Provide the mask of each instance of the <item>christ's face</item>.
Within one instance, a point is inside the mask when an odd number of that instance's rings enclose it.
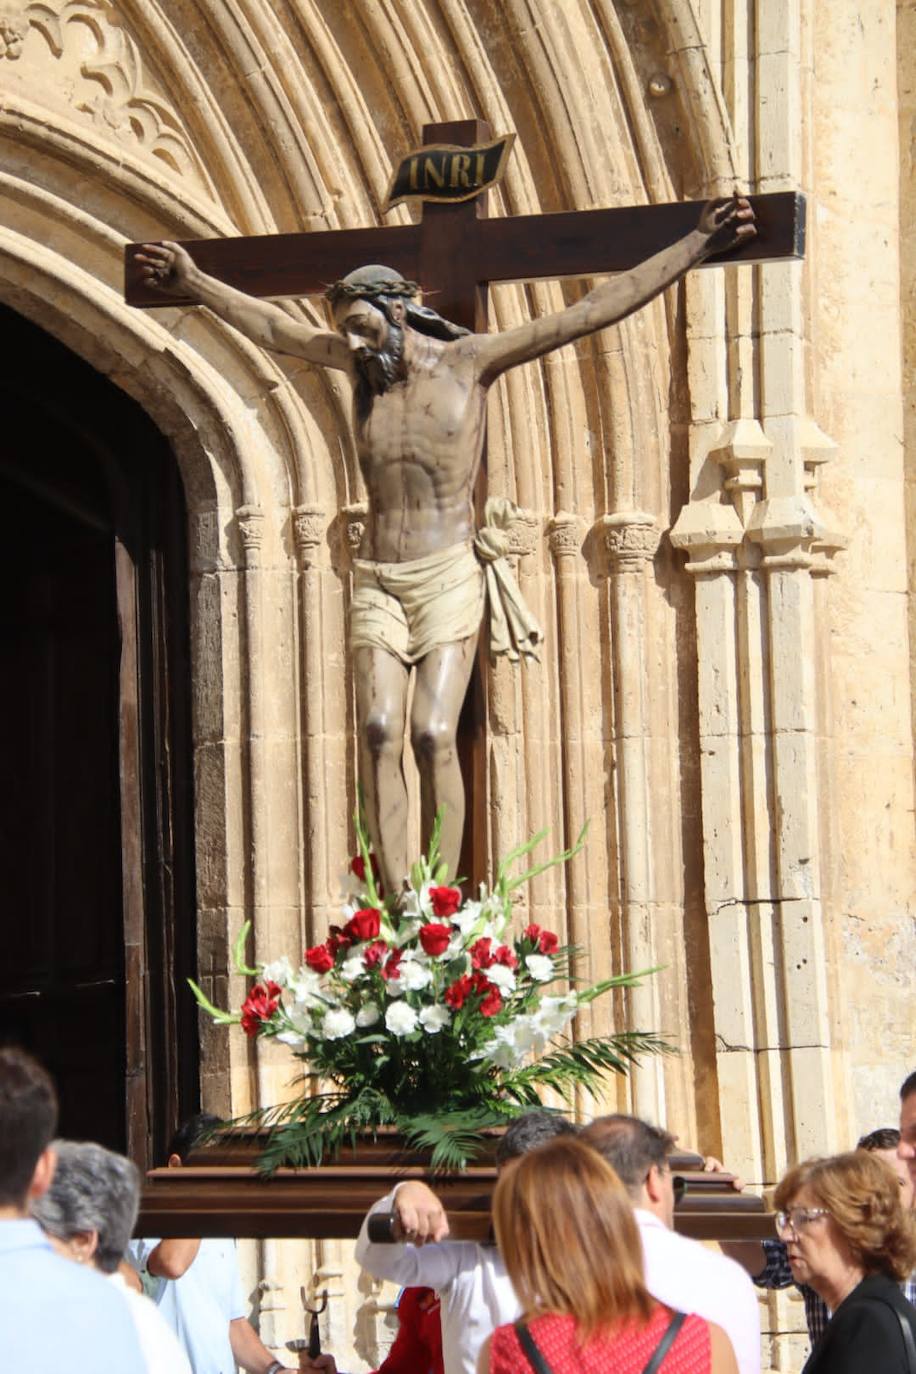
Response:
[[[394,319],[368,301],[358,299],[344,302],[334,308],[334,320],[338,331],[349,347],[356,379],[356,399],[358,413],[365,415],[371,406],[372,399],[390,389],[400,377],[404,346],[403,309],[399,302],[393,302],[390,307]]]

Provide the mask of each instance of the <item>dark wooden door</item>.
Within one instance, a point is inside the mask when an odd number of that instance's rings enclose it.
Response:
[[[182,988],[195,963],[184,502],[176,465],[162,437],[137,405],[74,355],[12,312],[0,310],[0,331],[6,363],[0,387],[0,486],[5,534],[0,544],[0,868],[5,878],[0,920],[0,1039],[33,1049],[54,1074],[61,1097],[61,1134],[127,1149],[142,1165],[161,1153],[167,1133],[197,1102],[196,1019]]]

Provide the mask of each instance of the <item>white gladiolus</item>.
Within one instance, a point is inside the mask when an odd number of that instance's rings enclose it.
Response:
[[[422,1008],[419,1014],[419,1022],[429,1034],[436,1034],[448,1024],[450,1019],[450,1014],[447,1008],[440,1005],[430,1005]]]
[[[280,1032],[274,1037],[277,1041],[286,1045],[294,1051],[300,1051],[305,1047],[306,1043],[305,1037],[297,1032],[288,1030]]]
[[[303,965],[289,982],[289,990],[293,995],[295,1002],[311,1008],[323,1004],[321,985],[321,975]]]
[[[485,971],[486,978],[500,989],[502,993],[508,994],[515,990],[516,984],[516,976],[514,971],[506,965],[498,964],[492,964]]]
[[[530,954],[525,956],[525,964],[532,978],[539,982],[546,982],[553,978],[555,973],[553,960],[549,956],[537,954]]]
[[[321,1033],[325,1039],[339,1039],[351,1035],[355,1029],[355,1020],[350,1011],[344,1008],[329,1009],[322,1020]]]
[[[560,997],[543,997],[535,1017],[536,1021],[550,1037],[557,1035],[568,1025],[575,1015],[578,1008],[578,999],[575,993]]]
[[[457,926],[462,936],[467,935],[481,916],[482,906],[478,901],[469,900],[456,912],[450,918],[451,923]]]
[[[379,1008],[374,1002],[370,1002],[363,1005],[356,1014],[356,1026],[362,1029],[368,1028],[377,1023],[381,1015]]]
[[[388,1030],[393,1034],[400,1037],[411,1033],[416,1029],[418,1022],[417,1012],[408,1003],[399,1001],[391,1004],[387,1007],[385,1014],[385,1023]]]

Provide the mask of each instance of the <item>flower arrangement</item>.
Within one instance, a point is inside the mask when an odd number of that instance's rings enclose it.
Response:
[[[512,852],[501,864],[491,891],[482,884],[477,899],[464,899],[439,862],[437,823],[428,853],[414,865],[404,893],[385,897],[363,827],[356,821],[360,852],[349,866],[353,890],[343,921],[295,967],[287,956],[249,968],[242,958],[249,927],[244,927],[235,948],[236,968],[255,981],[238,1013],[218,1010],[192,981],[197,1002],[220,1024],[240,1023],[247,1036],[277,1039],[304,1064],[303,1088],[330,1085],[235,1123],[270,1128],[261,1167],[316,1164],[357,1132],[392,1124],[413,1147],[431,1148],[433,1168],[461,1169],[480,1151],[485,1131],[540,1103],[539,1089],[552,1088],[567,1097],[577,1086],[590,1087],[607,1072],[624,1072],[640,1054],[668,1051],[664,1038],[652,1032],[630,1032],[576,1041],[565,1034],[579,1009],[613,988],[635,986],[644,974],[625,974],[576,990],[574,946],[561,946],[557,934],[530,923],[517,935],[511,932],[511,892],[551,865],[568,860],[584,843],[584,831],[573,848],[514,877],[509,868],[543,840],[543,833]]]

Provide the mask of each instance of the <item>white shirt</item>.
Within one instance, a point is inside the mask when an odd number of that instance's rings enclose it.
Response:
[[[229,1332],[229,1322],[247,1313],[238,1270],[235,1242],[231,1239],[206,1238],[201,1241],[197,1256],[184,1274],[174,1281],[150,1275],[152,1299],[175,1334],[187,1357],[194,1374],[236,1374],[236,1363],[232,1353]],[[150,1254],[159,1243],[158,1239],[147,1238],[131,1242],[128,1256],[143,1275]]]
[[[724,1329],[732,1344],[740,1374],[761,1374],[761,1345],[758,1301],[749,1276],[735,1261],[671,1230],[653,1213],[637,1207],[634,1211],[643,1243],[646,1287],[657,1300],[667,1306],[698,1315]]]
[[[447,1240],[418,1247],[410,1244],[375,1244],[368,1242],[368,1215],[362,1225],[355,1252],[357,1262],[375,1278],[389,1280],[403,1286],[423,1286],[433,1288],[440,1296],[444,1366],[445,1374],[475,1374],[479,1348],[496,1327],[517,1320],[520,1310],[513,1288],[495,1246]],[[373,1206],[369,1214],[392,1210],[395,1195],[393,1191]]]
[[[149,1298],[130,1287],[120,1273],[116,1272],[107,1276],[110,1282],[121,1291],[128,1305],[146,1365],[147,1374],[191,1374],[191,1367],[176,1336],[155,1305]]]

